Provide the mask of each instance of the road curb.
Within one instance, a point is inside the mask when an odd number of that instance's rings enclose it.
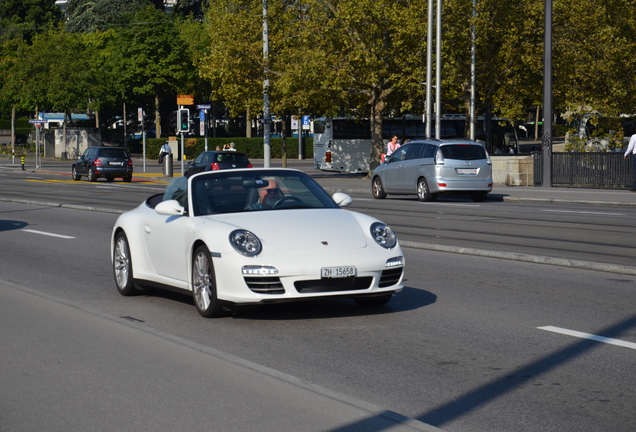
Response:
[[[557,258],[535,255],[496,251],[434,244],[406,241],[400,241],[401,247],[452,253],[502,259],[525,262],[581,269],[600,271],[612,273],[624,274],[636,276],[636,267],[576,260]]]

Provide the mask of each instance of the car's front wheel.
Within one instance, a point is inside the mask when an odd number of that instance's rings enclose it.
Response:
[[[372,186],[372,192],[375,199],[382,199],[386,198],[387,195],[383,187],[380,177],[376,177],[373,179]]]
[[[113,254],[113,267],[116,286],[119,293],[125,296],[128,296],[136,294],[132,269],[132,260],[130,254],[129,244],[125,233],[121,232],[116,236]]]
[[[79,176],[78,174],[75,166],[73,166],[72,169],[72,179],[75,181],[79,181],[81,178],[80,174]]]
[[[418,180],[417,185],[417,193],[419,201],[424,202],[428,202],[433,200],[434,198],[429,189],[426,179],[422,177]]]
[[[207,247],[203,245],[197,248],[194,254],[192,266],[192,292],[195,305],[200,315],[207,318],[218,316],[221,312],[222,308],[216,296],[216,283],[214,271],[210,253]]]
[[[358,305],[363,306],[380,306],[384,305],[389,302],[393,294],[394,293],[389,293],[381,295],[370,297],[358,297],[353,299]]]

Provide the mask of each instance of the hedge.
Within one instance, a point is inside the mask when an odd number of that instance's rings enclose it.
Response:
[[[222,149],[224,144],[228,144],[234,142],[236,150],[244,153],[251,159],[264,159],[263,138],[242,138],[208,138],[208,150],[215,150],[218,145]],[[184,143],[186,159],[194,159],[199,154],[205,150],[205,138],[186,138]],[[155,139],[146,139],[146,154],[148,159],[158,159],[159,151],[166,140],[165,138]],[[282,158],[282,138],[271,138],[270,144],[271,146],[271,158],[278,159]],[[298,138],[291,137],[286,139],[288,158],[298,158]],[[313,137],[303,138],[304,146],[304,156],[307,160],[313,158]],[[141,141],[129,142],[129,148],[132,153],[137,153],[141,154],[143,150]],[[178,143],[179,150],[174,153],[179,153],[181,142],[179,138]]]

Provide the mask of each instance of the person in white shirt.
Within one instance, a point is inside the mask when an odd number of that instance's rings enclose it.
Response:
[[[633,159],[634,169],[636,173],[636,134],[635,134],[631,136],[628,147],[624,155],[624,159],[628,159],[627,158],[630,153],[633,155]],[[630,191],[632,192],[636,192],[636,174],[635,176],[634,185]]]

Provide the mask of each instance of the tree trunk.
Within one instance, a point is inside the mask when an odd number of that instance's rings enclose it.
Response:
[[[161,126],[160,105],[160,98],[158,93],[156,91],[155,96],[155,134],[156,138],[160,138],[162,133]]]
[[[123,135],[124,141],[123,139],[124,144],[124,148],[127,148],[127,119],[126,106],[126,102],[123,102]]]
[[[282,167],[285,168],[287,167],[287,162],[286,141],[286,127],[287,113],[283,113],[282,130],[281,129],[282,141]]]
[[[246,127],[245,131],[246,135],[246,138],[251,138],[252,136],[251,124],[250,111],[249,107],[247,107],[246,112],[246,117],[245,115],[246,123]]]
[[[380,88],[374,88],[369,102],[371,113],[370,118],[371,138],[372,142],[370,158],[370,163],[369,178],[375,168],[380,165],[384,145],[383,141],[382,132],[383,112],[385,105],[386,98],[390,93],[392,91]]]

